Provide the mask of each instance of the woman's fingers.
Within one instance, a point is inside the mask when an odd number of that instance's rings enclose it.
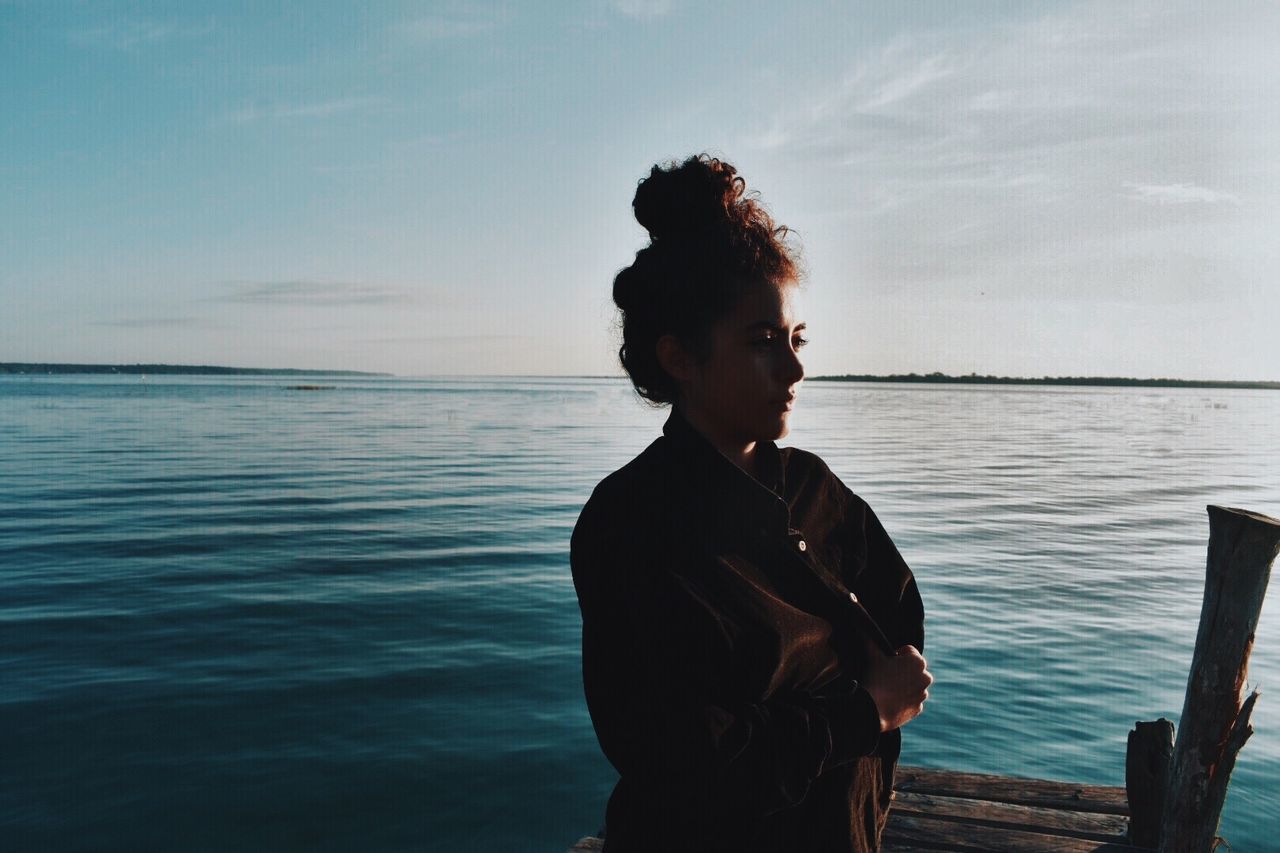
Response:
[[[927,669],[927,663],[916,647],[909,645],[897,648],[894,656],[873,658],[865,683],[866,688],[871,694],[881,712],[883,731],[900,727],[923,712],[924,704],[928,697],[928,688],[935,681]]]
[[[895,651],[895,657],[905,657],[919,661],[919,674],[924,683],[924,694],[927,699],[927,687],[933,683],[934,679],[927,669],[927,662],[918,649],[913,645],[908,644],[900,647]]]

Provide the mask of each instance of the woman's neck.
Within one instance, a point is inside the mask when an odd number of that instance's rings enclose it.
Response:
[[[727,439],[716,432],[711,422],[697,411],[691,411],[679,406],[679,413],[724,456],[755,479],[760,479],[758,469],[757,442],[753,441],[744,444],[739,440]]]

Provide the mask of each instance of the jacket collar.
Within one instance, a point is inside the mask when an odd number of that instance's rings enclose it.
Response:
[[[674,406],[663,428],[664,437],[688,479],[690,502],[695,513],[701,515],[721,532],[758,534],[789,531],[790,514],[785,498],[785,467],[781,451],[773,441],[757,441],[756,451],[763,481],[756,479],[726,457],[688,421],[678,407]]]

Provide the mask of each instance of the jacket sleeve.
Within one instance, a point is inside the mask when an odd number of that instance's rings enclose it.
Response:
[[[924,653],[924,613],[922,600],[913,574],[875,513],[865,502],[845,488],[850,503],[845,518],[847,547],[859,554],[862,570],[858,578],[845,579],[865,603],[895,646],[911,644]]]
[[[699,809],[704,815],[765,815],[802,801],[814,779],[827,768],[874,752],[879,738],[879,715],[871,696],[850,679],[821,692],[795,691],[775,693],[763,702],[742,701],[732,685],[743,655],[769,653],[742,647],[724,613],[685,578],[678,553],[669,543],[644,541],[588,502],[572,538],[571,561],[583,619],[583,672],[587,702],[603,752],[623,777],[668,800],[671,810]]]

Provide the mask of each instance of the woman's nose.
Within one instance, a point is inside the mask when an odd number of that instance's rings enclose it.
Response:
[[[786,374],[786,380],[789,385],[797,383],[803,379],[805,374],[803,365],[799,357],[799,352],[797,348],[793,347],[788,347],[789,354],[784,366]]]

